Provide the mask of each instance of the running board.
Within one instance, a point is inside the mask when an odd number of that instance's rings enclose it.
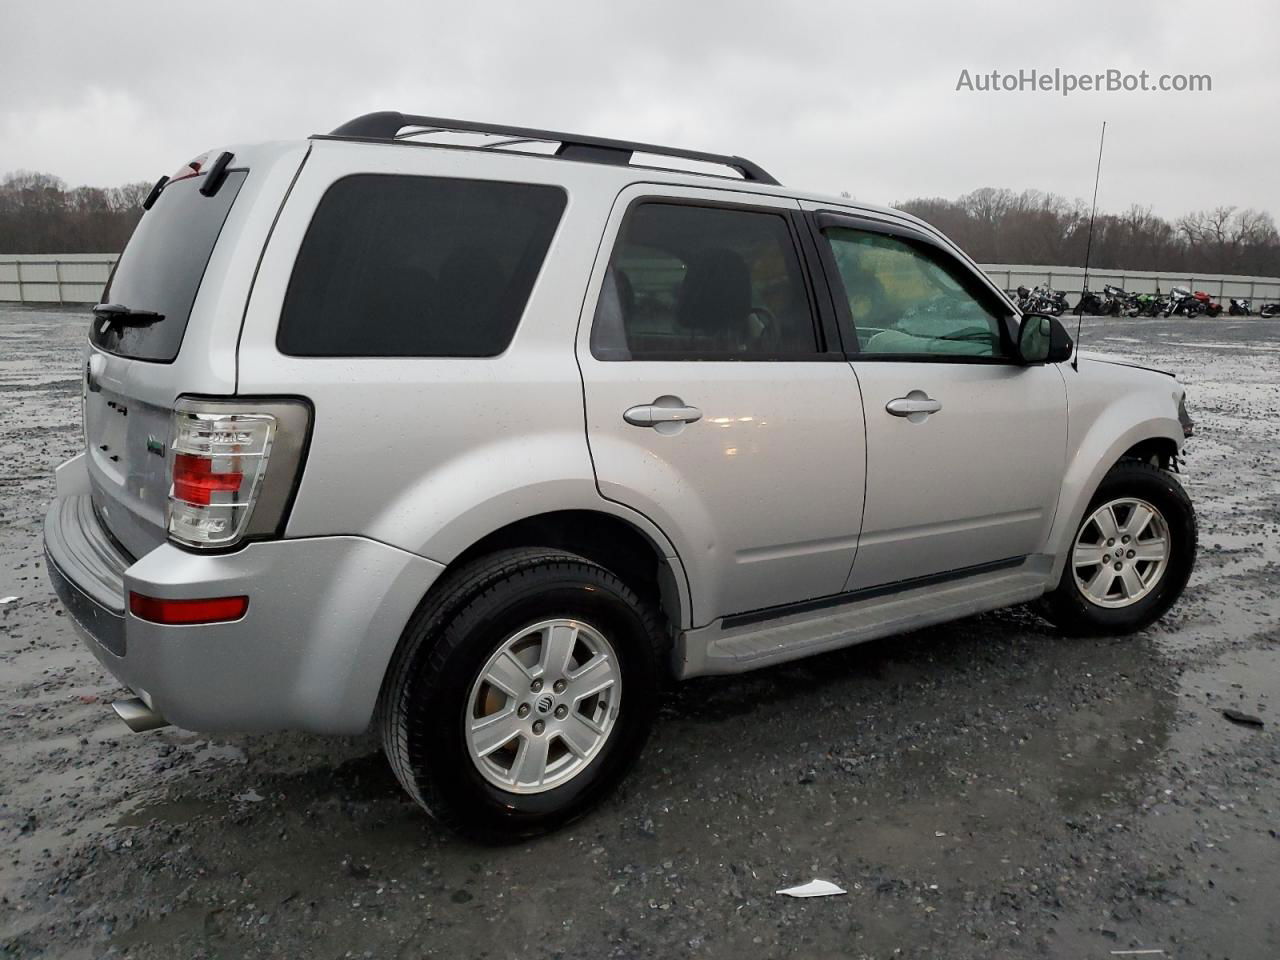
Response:
[[[1040,597],[1048,587],[1053,557],[1036,555],[1015,568],[984,573],[940,584],[917,586],[812,612],[786,615],[774,619],[726,628],[723,619],[701,628],[683,632],[677,640],[674,653],[676,675],[681,679],[704,675],[739,673],[1024,602]]]

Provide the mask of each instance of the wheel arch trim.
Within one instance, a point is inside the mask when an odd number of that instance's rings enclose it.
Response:
[[[1062,484],[1057,511],[1045,551],[1055,557],[1050,583],[1056,583],[1062,573],[1077,530],[1090,503],[1106,475],[1130,451],[1142,444],[1154,441],[1169,441],[1180,451],[1184,437],[1182,427],[1176,417],[1154,416],[1133,423],[1117,405],[1113,405],[1099,418],[1069,457]]]

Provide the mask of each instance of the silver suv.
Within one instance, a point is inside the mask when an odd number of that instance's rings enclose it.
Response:
[[[1172,473],[1190,429],[1180,385],[1167,374],[1079,355],[1056,319],[1020,312],[959,249],[927,224],[899,212],[789,190],[747,159],[543,131],[379,112],[305,141],[231,147],[203,155],[158,183],[93,317],[84,363],[85,452],[62,466],[44,530],[50,578],[93,654],[136,695],[115,707],[134,730],[172,723],[206,732],[292,730],[353,735],[375,724],[400,782],[437,818],[476,837],[505,838],[547,830],[586,810],[618,782],[642,750],[665,679],[745,671],[1029,600],[1066,631],[1132,633],[1163,615],[1186,585],[1196,548],[1194,509]]]

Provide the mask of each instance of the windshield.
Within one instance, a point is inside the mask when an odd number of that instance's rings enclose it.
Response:
[[[213,197],[204,197],[198,190],[205,177],[194,177],[167,184],[152,208],[143,215],[115,268],[101,297],[104,303],[120,304],[135,311],[150,311],[164,316],[162,320],[144,325],[131,325],[95,318],[91,328],[91,341],[98,347],[121,356],[148,361],[169,362],[176,358],[204,271],[226,218],[248,171],[231,171]]]

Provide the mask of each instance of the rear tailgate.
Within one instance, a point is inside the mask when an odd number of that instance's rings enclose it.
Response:
[[[169,432],[173,405],[180,395],[230,396],[236,391],[236,348],[245,303],[260,254],[280,205],[307,152],[305,143],[229,148],[234,156],[217,190],[209,197],[200,192],[208,173],[171,180],[142,218],[103,293],[102,301],[164,316],[156,322],[93,319],[85,365],[84,422],[93,505],[105,526],[128,552],[139,558],[166,539],[165,507],[169,491]],[[210,162],[222,151],[213,151],[201,159]]]

